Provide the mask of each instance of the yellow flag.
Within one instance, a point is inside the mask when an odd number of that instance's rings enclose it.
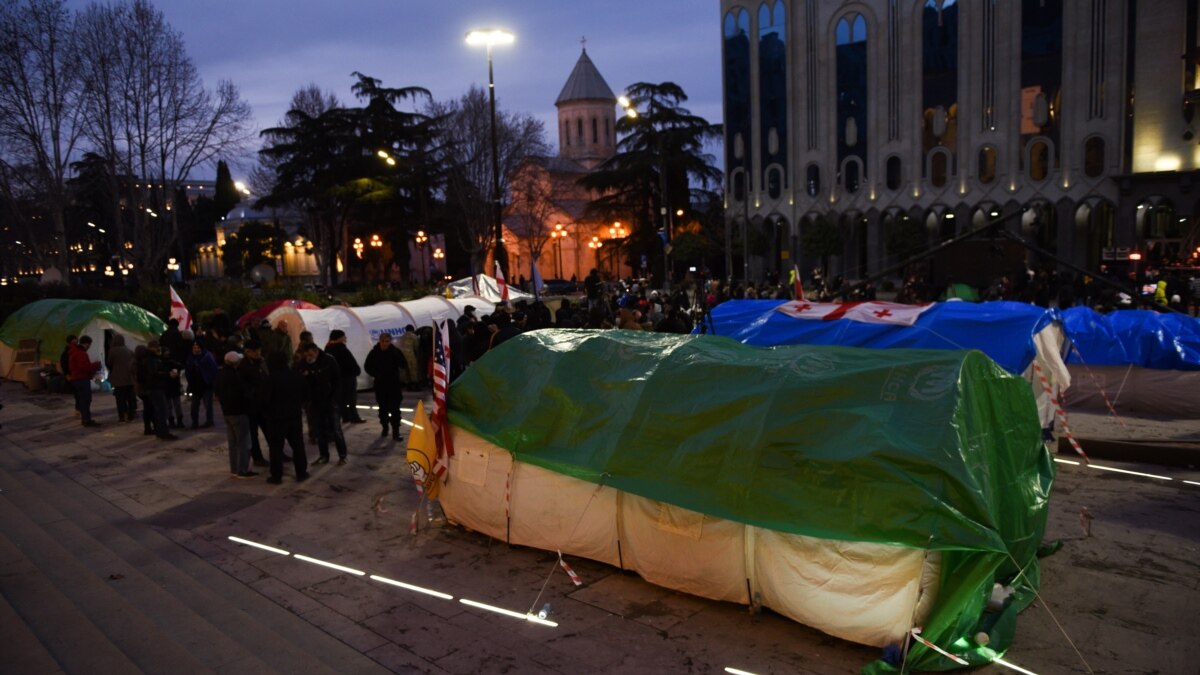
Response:
[[[408,437],[406,458],[411,468],[413,480],[429,499],[437,499],[440,483],[432,472],[433,463],[437,453],[436,438],[422,401],[418,400],[414,415],[414,424]]]

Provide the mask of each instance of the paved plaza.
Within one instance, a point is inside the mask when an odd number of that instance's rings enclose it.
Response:
[[[743,606],[714,602],[656,587],[610,566],[569,558],[584,584],[576,588],[548,552],[512,547],[428,516],[409,478],[402,442],[379,438],[377,423],[348,426],[349,464],[316,466],[308,482],[295,483],[288,466],[280,487],[259,479],[230,479],[222,423],[169,443],[142,434],[141,423],[117,424],[110,397],[97,396],[98,429],[82,429],[72,414],[70,397],[30,392],[5,382],[0,437],[0,663],[12,673],[350,672],[354,673],[723,673],[727,667],[754,673],[853,674],[881,652],[829,637],[770,612],[754,617]],[[1063,550],[1043,560],[1041,599],[1022,614],[1009,660],[1036,673],[1193,673],[1200,654],[1193,627],[1200,593],[1200,471],[1097,461],[1152,477],[1059,464],[1047,537],[1064,541]],[[1200,423],[1144,422],[1162,439],[1200,441]],[[554,628],[464,604],[462,598],[519,613],[547,609]],[[1078,416],[1079,435],[1114,435],[1102,416]],[[289,551],[287,556],[232,541],[231,536]],[[361,575],[305,561],[295,554],[356,569]],[[403,582],[453,598],[374,580],[372,576]],[[1009,672],[995,664],[978,672]]]

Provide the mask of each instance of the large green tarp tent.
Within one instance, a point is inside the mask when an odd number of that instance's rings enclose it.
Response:
[[[26,373],[15,371],[13,361],[16,350],[23,340],[36,339],[40,341],[38,361],[57,363],[67,335],[89,335],[93,338],[92,358],[104,363],[105,331],[109,330],[126,337],[127,345],[131,347],[157,337],[165,330],[165,322],[149,312],[132,304],[94,300],[46,299],[33,302],[19,309],[8,317],[0,327],[0,376],[23,380]]]
[[[763,349],[712,336],[669,336],[629,331],[546,330],[528,333],[505,343],[471,366],[450,388],[449,418],[462,437],[478,437],[512,454],[513,466],[525,465],[769,533],[822,540],[839,547],[851,542],[905,549],[939,557],[936,582],[917,593],[937,596],[921,621],[924,637],[975,664],[985,663],[1011,645],[1016,613],[1032,601],[1038,582],[1037,550],[1043,536],[1054,467],[1040,439],[1036,407],[1027,382],[1009,375],[978,351],[876,350],[801,345]],[[465,470],[466,457],[453,459],[443,498],[448,515],[471,519],[468,488],[486,480]],[[953,662],[916,643],[908,654],[908,668],[931,670],[957,668]],[[985,611],[995,583],[1010,584],[1016,591],[1002,612]],[[972,639],[980,630],[990,633],[990,647],[979,646]],[[566,515],[542,512],[548,528]],[[891,667],[880,661],[867,668],[884,673]]]

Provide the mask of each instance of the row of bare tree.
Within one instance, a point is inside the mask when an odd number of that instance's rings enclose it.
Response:
[[[163,266],[180,234],[176,211],[165,209],[181,186],[201,167],[240,148],[248,138],[250,110],[232,82],[220,81],[215,88],[206,88],[188,55],[181,36],[147,0],[119,0],[110,4],[94,4],[79,12],[70,11],[63,0],[0,0],[0,204],[10,228],[5,244],[21,241],[18,252],[67,275],[70,269],[65,217],[71,193],[69,182],[72,164],[86,157],[93,168],[102,167],[109,183],[104,193],[108,213],[96,214],[119,244],[133,242],[128,254],[140,275],[147,279]]]

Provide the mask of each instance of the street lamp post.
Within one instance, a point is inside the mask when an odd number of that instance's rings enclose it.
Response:
[[[556,249],[557,257],[556,278],[563,279],[562,250],[562,239],[568,234],[561,223],[557,223],[551,232],[551,236],[554,242]]]
[[[425,251],[425,247],[429,240],[429,238],[423,230],[419,230],[415,237],[415,241],[418,247],[420,260],[420,264],[422,267],[422,280],[426,283],[428,283],[428,267],[426,266]]]
[[[466,34],[466,42],[471,46],[485,45],[488,65],[488,82],[491,128],[492,192],[492,204],[494,231],[494,257],[507,277],[509,277],[506,253],[502,236],[502,223],[499,168],[495,94],[492,52],[493,46],[512,44],[516,38],[513,33],[499,29],[481,29],[470,31]]]

